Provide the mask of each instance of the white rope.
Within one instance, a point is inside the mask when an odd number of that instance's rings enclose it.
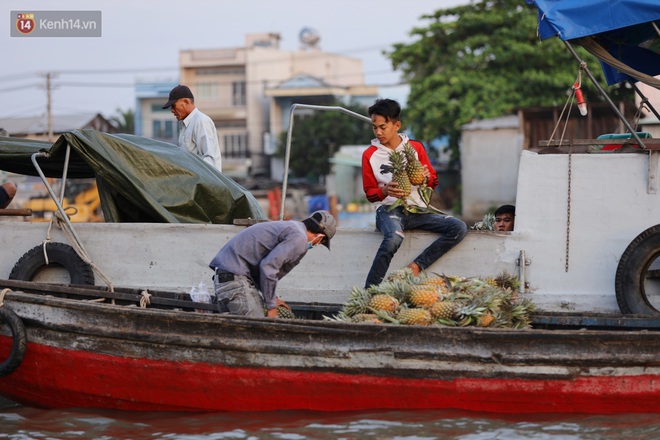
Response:
[[[148,304],[149,306],[150,304],[150,299],[152,295],[146,290],[145,290],[141,292],[140,305],[141,308],[146,308]]]
[[[4,303],[4,298],[6,294],[6,293],[11,292],[11,289],[7,288],[4,288],[0,293],[0,308],[3,307]]]
[[[560,141],[559,146],[561,148],[570,115],[570,111],[572,110],[573,101],[572,99],[575,95],[575,89],[572,88],[572,93],[568,96],[565,104],[554,128],[550,136],[550,141],[552,141],[559,125],[562,121],[563,116],[566,110],[566,107],[570,105],[569,110],[567,114],[566,120]],[[580,74],[578,74],[578,79],[576,82],[580,80]]]
[[[79,256],[86,263],[104,280],[110,291],[114,291],[113,283],[109,278],[91,259],[80,242],[76,238],[68,224],[64,219],[59,211],[54,212],[48,229],[47,236],[43,244],[46,263],[48,265],[48,258],[46,254],[46,243],[50,241],[50,233],[53,223],[63,232],[68,241]],[[69,206],[63,210],[66,211],[72,209],[75,211],[73,215],[78,211],[74,206]]]
[[[148,290],[143,290],[141,295],[143,296],[140,299],[140,306],[144,309],[146,309],[148,305],[151,305],[151,295]]]

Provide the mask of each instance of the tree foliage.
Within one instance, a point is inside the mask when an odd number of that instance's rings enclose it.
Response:
[[[134,134],[135,132],[135,114],[132,109],[122,110],[118,107],[116,111],[118,115],[111,117],[111,120],[117,129],[119,133]]]
[[[371,127],[368,123],[338,111],[315,110],[311,116],[306,113],[301,116],[295,116],[291,142],[290,162],[289,166],[290,174],[294,177],[303,177],[315,181],[319,176],[329,174],[330,166],[329,160],[342,145],[365,144],[371,139],[372,132]],[[367,107],[353,103],[346,105],[339,103],[327,104],[333,106],[339,106],[356,113],[367,116]],[[276,156],[284,158],[287,138],[287,132],[283,132],[280,136]]]
[[[560,40],[555,38],[539,41],[537,34],[537,9],[521,0],[484,0],[466,5],[440,10],[422,18],[429,21],[429,26],[412,29],[411,35],[417,39],[412,44],[396,44],[389,55],[394,68],[401,69],[410,87],[405,121],[417,138],[428,141],[439,136],[447,136],[453,159],[458,159],[458,144],[461,126],[474,120],[506,115],[518,108],[533,106],[563,106],[567,98],[567,92],[578,75],[579,64]],[[579,47],[578,52],[597,79],[602,79],[603,75],[597,60]],[[583,90],[588,99],[596,99],[596,89],[587,81],[586,75],[582,75]],[[615,97],[626,90],[614,90]]]

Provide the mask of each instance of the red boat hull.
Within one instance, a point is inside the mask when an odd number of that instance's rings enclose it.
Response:
[[[449,380],[390,377],[272,368],[244,368],[197,362],[125,358],[30,343],[25,357],[19,368],[9,376],[0,379],[0,393],[25,405],[48,408],[89,407],[147,411],[261,411],[294,409],[328,411],[383,409],[442,409],[446,408],[505,413],[660,413],[660,377],[653,375],[582,376],[571,380],[542,380],[503,378],[454,378]],[[0,336],[0,353],[8,352],[9,338]]]

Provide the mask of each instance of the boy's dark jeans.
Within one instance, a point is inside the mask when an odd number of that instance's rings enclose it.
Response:
[[[422,269],[426,269],[463,239],[467,233],[467,225],[462,221],[454,217],[431,213],[427,214],[404,214],[402,207],[398,207],[388,212],[389,206],[381,205],[376,212],[376,228],[383,233],[384,237],[374,259],[364,287],[380,284],[385,276],[394,255],[404,240],[404,230],[416,229],[428,231],[440,234],[439,238],[426,248],[414,261]]]

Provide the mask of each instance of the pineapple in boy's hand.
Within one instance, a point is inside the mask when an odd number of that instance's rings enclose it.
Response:
[[[406,172],[408,176],[409,180],[412,185],[418,186],[423,184],[426,180],[424,173],[424,167],[421,162],[417,159],[416,153],[411,144],[407,142],[404,146],[404,152],[406,159],[407,164],[406,168]]]

